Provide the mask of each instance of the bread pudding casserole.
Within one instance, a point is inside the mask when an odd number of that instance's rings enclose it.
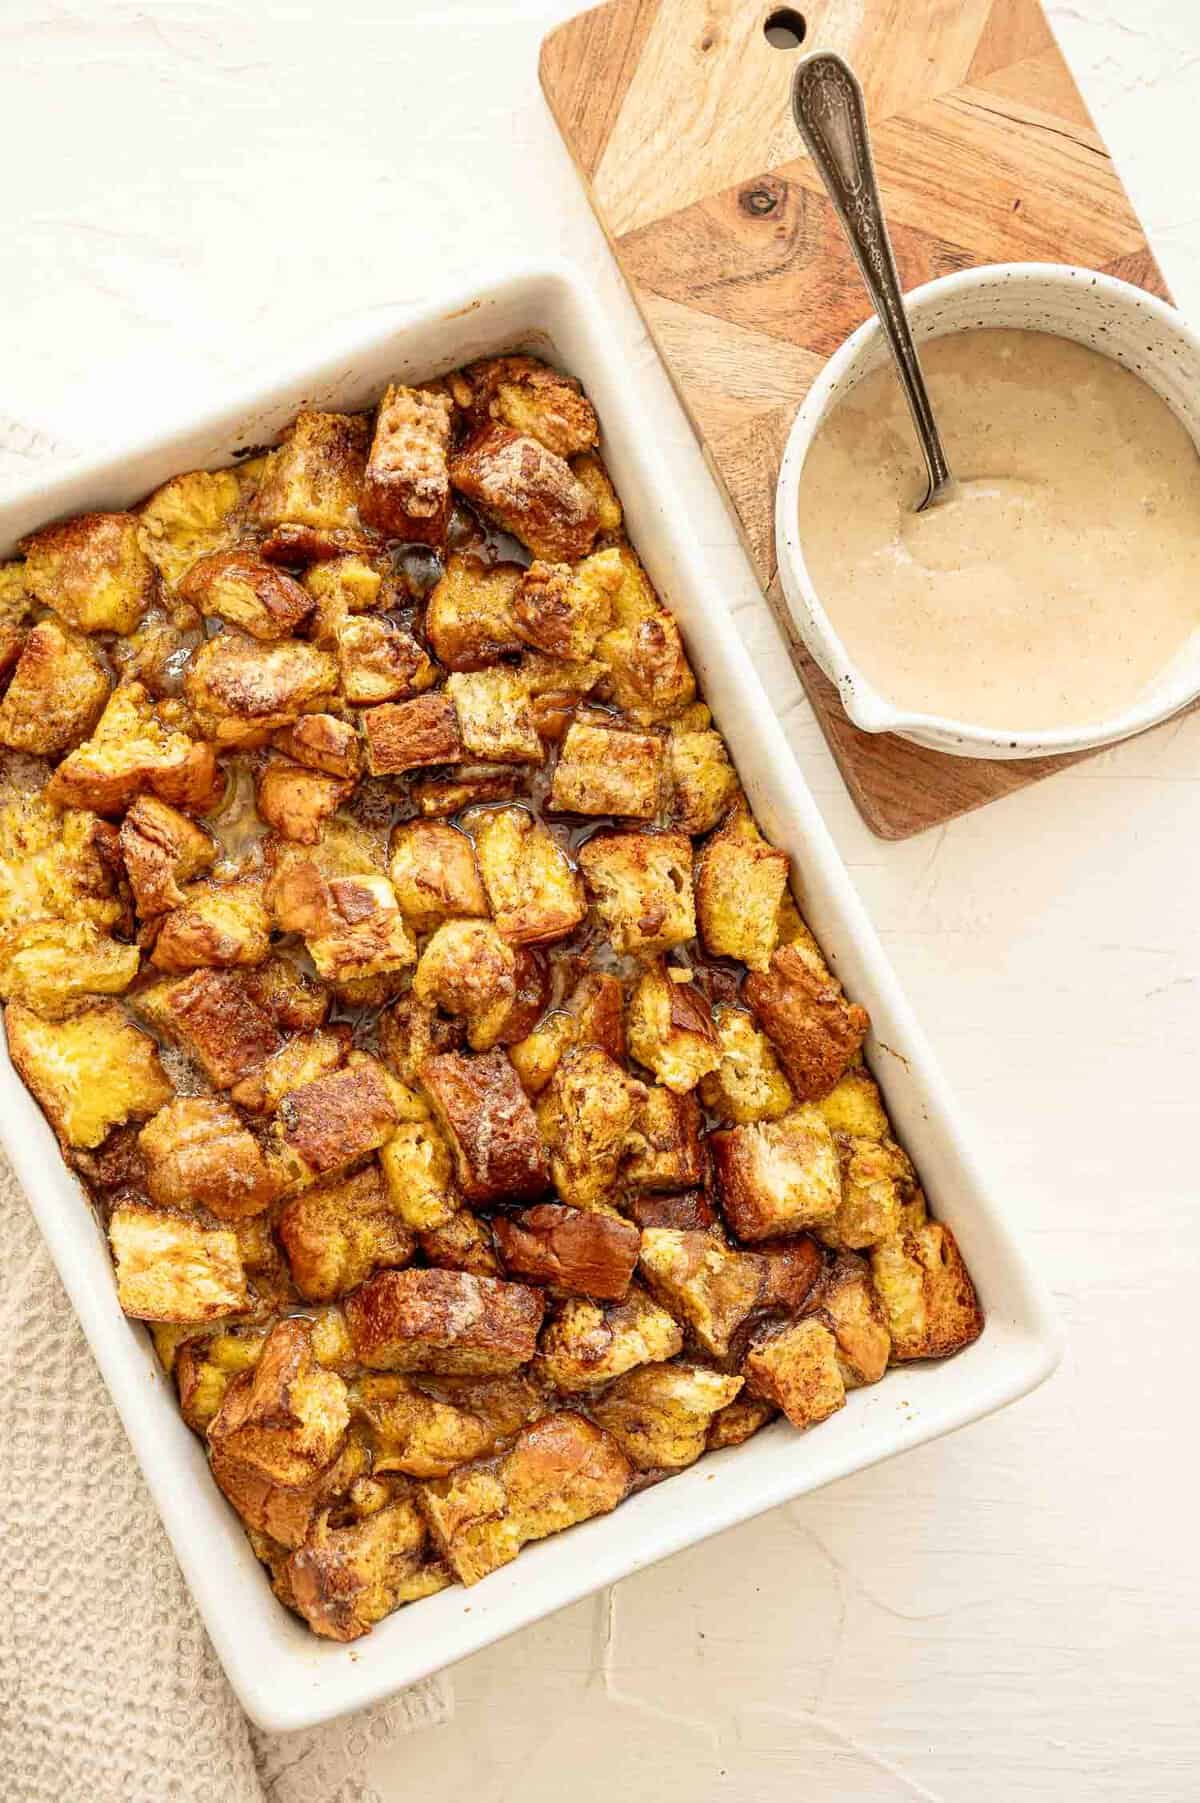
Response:
[[[277,446],[229,468],[177,474],[132,511],[83,514],[34,531],[0,572],[0,984],[9,1052],[105,1222],[122,1310],[147,1323],[180,1405],[280,1598],[322,1636],[352,1641],[399,1605],[490,1574],[531,1542],[595,1515],[782,1415],[797,1430],[817,1425],[897,1362],[950,1356],[979,1336],[983,1314],[951,1232],[933,1219],[861,1052],[869,1021],[833,976],[792,895],[789,859],[759,831],[676,628],[625,533],[592,406],[576,382],[530,356],[500,356],[415,387],[392,385],[371,415],[303,410]]]

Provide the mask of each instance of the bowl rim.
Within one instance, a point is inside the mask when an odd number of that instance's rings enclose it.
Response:
[[[900,707],[871,682],[852,658],[822,604],[804,559],[798,516],[799,483],[804,464],[831,397],[882,333],[873,312],[833,351],[808,390],[789,429],[775,493],[775,542],[778,571],[789,613],[810,652],[837,687],[842,705],[853,724],[870,733],[891,732],[927,746],[968,756],[1016,758],[1059,755],[1100,747],[1133,736],[1175,715],[1200,696],[1200,661],[1153,703],[1136,703],[1107,718],[1055,728],[1000,729],[943,715]],[[1118,305],[1148,313],[1190,350],[1200,368],[1200,336],[1171,303],[1117,277],[1082,266],[1042,262],[981,264],[936,278],[905,291],[906,306],[920,314],[943,299],[1001,282],[1022,286],[1056,284],[1066,291],[1103,294]]]

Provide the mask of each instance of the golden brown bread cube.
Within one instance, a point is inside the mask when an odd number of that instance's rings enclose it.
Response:
[[[826,1268],[804,1311],[822,1322],[834,1335],[840,1369],[846,1389],[876,1382],[883,1377],[889,1361],[891,1342],[882,1305],[874,1288],[868,1263],[853,1252],[843,1252]]]
[[[862,1249],[900,1233],[906,1208],[917,1188],[914,1169],[900,1146],[890,1139],[880,1140],[838,1132],[834,1134],[841,1171],[841,1200],[835,1218],[821,1227],[820,1236],[830,1246]]]
[[[485,668],[506,655],[521,651],[523,641],[515,626],[514,603],[523,575],[521,565],[505,562],[487,564],[471,554],[453,553],[447,560],[443,574],[428,596],[424,623],[425,635],[438,661],[452,671],[470,671]]]
[[[109,1241],[116,1270],[118,1301],[127,1316],[150,1321],[203,1323],[243,1312],[248,1304],[246,1278],[236,1236],[228,1228],[208,1229],[194,1219],[131,1202],[115,1208],[109,1222]]]
[[[765,1310],[793,1313],[805,1302],[823,1266],[819,1250],[806,1235],[780,1242],[764,1252],[738,1250],[725,1246],[710,1232],[669,1228],[647,1228],[642,1231],[639,1265],[649,1289],[685,1324],[703,1350],[715,1358],[726,1358],[737,1333]]]
[[[894,1361],[951,1356],[973,1342],[983,1330],[984,1317],[974,1286],[951,1230],[942,1223],[928,1221],[870,1249],[871,1273],[891,1338],[891,1356]]]
[[[625,1060],[624,993],[620,980],[609,973],[589,971],[582,977],[562,1006],[545,1015],[527,1036],[509,1048],[509,1056],[528,1094],[536,1096],[545,1089],[565,1052],[575,1045],[596,1045],[617,1061]]]
[[[657,735],[640,733],[592,720],[576,721],[568,727],[553,777],[549,805],[556,811],[647,820],[653,819],[659,810],[663,768],[663,742]]]
[[[535,439],[504,426],[490,425],[475,433],[450,460],[451,484],[538,558],[553,562],[577,562],[591,550],[600,523],[591,493],[575,476],[566,462]]]
[[[696,909],[702,941],[710,955],[737,958],[753,971],[766,971],[777,940],[777,921],[780,902],[788,884],[789,858],[766,843],[747,810],[736,809],[699,852],[695,873]]]
[[[891,1126],[878,1088],[864,1064],[853,1064],[817,1104],[832,1130],[857,1138],[883,1140],[891,1137]]]
[[[344,1063],[351,1046],[350,1030],[345,1024],[328,1029],[294,1033],[272,1054],[235,1082],[230,1092],[232,1100],[240,1107],[254,1113],[273,1113],[287,1093],[337,1069]]]
[[[473,840],[478,866],[497,929],[515,945],[547,944],[570,933],[584,917],[586,906],[583,885],[566,852],[526,807],[505,806],[471,809],[460,821]]]
[[[283,838],[295,843],[310,845],[318,843],[326,822],[353,790],[353,781],[331,776],[281,756],[272,758],[259,771],[256,782],[256,804],[260,817]]]
[[[135,1004],[139,1013],[158,1031],[194,1060],[216,1088],[228,1088],[280,1049],[280,1034],[273,1018],[250,993],[244,973],[230,970],[201,969],[181,979],[165,979],[137,992]]]
[[[383,1145],[398,1124],[396,1107],[384,1068],[369,1058],[306,1083],[282,1097],[272,1126],[273,1148],[281,1170],[289,1184],[298,1185],[341,1171]]]
[[[180,812],[153,795],[140,795],[125,816],[120,829],[120,851],[138,912],[144,918],[186,905],[182,886],[212,867],[217,849],[211,837]]]
[[[270,454],[252,506],[256,519],[266,526],[290,523],[322,529],[354,528],[358,523],[358,507],[372,430],[368,417],[304,409],[280,445]]]
[[[450,505],[448,458],[453,405],[445,394],[390,384],[379,406],[359,507],[363,520],[391,537],[439,547],[445,541]]]
[[[440,1392],[398,1373],[378,1373],[359,1378],[350,1388],[354,1415],[370,1429],[374,1442],[374,1472],[394,1472],[425,1479],[447,1476],[457,1465],[486,1456],[542,1411],[538,1393],[522,1376],[491,1379],[445,1380]]]
[[[193,656],[184,679],[184,692],[202,736],[222,749],[264,744],[274,731],[289,726],[337,690],[338,670],[335,659],[327,652],[302,640],[285,637],[266,644],[234,632],[225,632],[206,641]]]
[[[616,952],[639,956],[665,951],[694,937],[696,926],[692,881],[691,843],[686,835],[673,832],[621,831],[601,830],[579,848],[578,859],[589,893]]]
[[[213,1478],[252,1536],[265,1533],[278,1545],[285,1560],[289,1549],[303,1547],[323,1510],[336,1499],[344,1499],[354,1485],[364,1480],[370,1459],[365,1444],[355,1436],[346,1440],[335,1459],[307,1483],[283,1486],[266,1477],[257,1469],[226,1455],[218,1444],[210,1447],[210,1467]]]
[[[639,1367],[618,1379],[593,1406],[594,1420],[610,1434],[638,1470],[679,1470],[693,1463],[704,1452],[712,1419],[736,1398],[745,1381],[739,1376],[727,1375],[699,1366],[673,1362]]]
[[[295,1607],[317,1635],[342,1642],[355,1640],[402,1603],[435,1593],[453,1580],[444,1565],[426,1559],[426,1528],[412,1500],[402,1496],[355,1522],[335,1526],[328,1511],[321,1514],[304,1544],[291,1554],[286,1563],[286,1583]]]
[[[629,1141],[629,1154],[623,1174],[633,1189],[673,1191],[690,1188],[702,1182],[703,1160],[700,1139],[701,1112],[693,1094],[676,1094],[660,1085],[647,1086]]]
[[[342,986],[360,979],[404,971],[416,961],[416,944],[398,908],[394,890],[386,877],[378,875],[332,877],[323,886],[313,927],[305,931],[306,943],[319,977]]]
[[[494,1247],[489,1225],[465,1208],[461,1208],[439,1227],[419,1231],[418,1238],[421,1249],[430,1264],[448,1269],[472,1273],[477,1276],[504,1277],[504,1272]]]
[[[237,513],[243,501],[243,487],[235,470],[193,471],[174,476],[150,495],[138,510],[139,538],[142,548],[169,585],[176,586],[195,560],[226,547],[233,539]]]
[[[368,614],[347,619],[336,627],[335,640],[342,695],[352,706],[366,706],[410,698],[432,687],[436,673],[434,664],[411,633],[386,616]]]
[[[256,875],[224,881],[208,877],[185,886],[183,904],[163,915],[150,960],[160,970],[173,973],[208,967],[222,968],[261,964],[269,955],[271,923],[262,877]]]
[[[632,1475],[630,1465],[610,1436],[578,1414],[565,1411],[545,1416],[522,1431],[510,1453],[495,1466],[467,1467],[449,1477],[419,1486],[418,1502],[437,1545],[460,1581],[469,1586],[515,1557],[522,1545],[614,1508],[626,1495]]]
[[[645,1096],[644,1088],[598,1046],[577,1046],[564,1053],[537,1110],[538,1125],[550,1151],[550,1168],[555,1188],[564,1201],[583,1208],[612,1204],[620,1167]]]
[[[759,1031],[750,1015],[740,1008],[720,1004],[713,1010],[719,1055],[717,1067],[701,1079],[700,1094],[705,1107],[720,1118],[738,1124],[777,1119],[793,1106],[792,1092],[766,1035]]]
[[[544,753],[527,689],[519,672],[500,664],[485,669],[450,674],[444,690],[453,703],[463,744],[470,755],[492,763],[540,763]]]
[[[511,355],[474,362],[451,378],[454,391],[460,393],[473,420],[489,419],[537,439],[563,459],[590,450],[599,440],[599,427],[595,412],[578,382],[541,361],[525,355]]]
[[[640,1233],[630,1223],[596,1212],[555,1204],[540,1204],[511,1216],[497,1215],[493,1221],[494,1237],[507,1272],[521,1280],[604,1301],[620,1301],[626,1296],[638,1256]]]
[[[453,1154],[457,1181],[467,1201],[474,1203],[537,1198],[549,1187],[549,1164],[535,1116],[511,1064],[501,1050],[468,1056],[452,1052],[426,1059],[420,1070],[421,1082]]]
[[[349,1402],[345,1381],[315,1362],[310,1321],[294,1316],[274,1325],[253,1368],[234,1378],[208,1431],[210,1443],[222,1456],[285,1488],[308,1484],[337,1458],[349,1425]]]
[[[458,828],[442,821],[411,820],[396,826],[391,837],[389,875],[405,920],[418,932],[431,931],[444,920],[486,917],[489,911],[470,838]]]
[[[634,1283],[623,1300],[605,1305],[575,1296],[556,1304],[541,1334],[535,1371],[562,1394],[571,1395],[605,1384],[639,1365],[670,1359],[682,1349],[683,1335],[676,1319]]]
[[[304,714],[290,726],[282,728],[272,735],[272,744],[287,756],[308,767],[339,778],[357,779],[362,773],[363,753],[356,724],[327,713]]]
[[[749,1351],[743,1368],[748,1388],[768,1402],[780,1408],[794,1427],[803,1430],[824,1420],[845,1405],[846,1389],[839,1362],[837,1342],[832,1332],[814,1317],[791,1323],[765,1336]]]
[[[0,744],[38,755],[56,754],[73,748],[92,731],[105,707],[113,684],[85,637],[65,629],[49,618],[35,625],[25,637],[9,686],[0,704]]]
[[[223,1331],[219,1330],[183,1340],[177,1347],[173,1365],[182,1416],[189,1427],[202,1436],[218,1411],[231,1380],[257,1364],[270,1329],[256,1326],[236,1326]],[[166,1327],[159,1324],[153,1330],[157,1349],[162,1333],[188,1333],[188,1328]]]
[[[739,783],[721,735],[712,729],[684,730],[677,728],[671,731],[666,750],[666,763],[671,799],[671,820],[678,829],[691,835],[705,834],[715,827],[739,796]]]
[[[450,1375],[505,1375],[515,1371],[533,1356],[545,1306],[543,1294],[532,1288],[456,1270],[386,1270],[372,1277],[346,1299],[345,1310],[353,1346],[359,1362],[370,1369],[438,1372]]]
[[[633,720],[643,725],[664,721],[683,711],[696,697],[696,680],[686,655],[678,626],[669,611],[661,610],[635,624],[619,626],[601,636],[596,646],[596,654],[606,666],[613,701]]]
[[[54,807],[43,792],[12,792],[0,801],[0,930],[22,926],[35,919],[89,920],[99,927],[128,927],[128,905],[121,894],[119,845],[115,827],[89,811]]]
[[[742,1444],[778,1415],[774,1405],[744,1391],[713,1417],[707,1434],[707,1451],[714,1451]]]
[[[137,946],[119,943],[87,920],[67,921],[45,918],[0,933],[0,997],[22,1002],[47,1019],[57,1019],[72,1011],[77,1003],[90,996],[125,993],[138,975],[140,960]]]
[[[445,1226],[462,1205],[454,1186],[450,1151],[443,1136],[431,1119],[402,1121],[380,1150],[379,1157],[393,1212],[408,1227],[421,1233]]]
[[[444,1020],[434,1011],[417,1002],[410,992],[396,1001],[380,1015],[377,1024],[377,1036],[380,1056],[391,1071],[404,1082],[415,1086],[419,1081],[420,1068],[426,1059],[443,1052],[457,1049],[462,1045],[464,1030],[461,1023]]]
[[[155,571],[140,545],[137,519],[130,513],[98,512],[75,516],[50,525],[22,539],[19,548],[25,557],[23,581],[29,595],[81,632],[132,633],[155,593]]]
[[[440,924],[426,943],[413,978],[413,994],[420,1003],[466,1019],[468,1043],[473,1050],[485,1051],[498,1044],[522,1038],[542,1011],[545,995],[545,972],[531,952],[509,945],[490,920],[452,919]]]
[[[367,556],[360,552],[336,552],[311,565],[301,579],[303,587],[313,599],[314,605],[307,629],[309,638],[323,649],[335,650],[338,629],[353,615],[368,611],[380,604],[383,594],[383,574]]]
[[[258,640],[274,640],[289,637],[313,610],[313,598],[301,584],[275,567],[244,551],[223,551],[204,557],[192,565],[179,585],[180,594],[206,616],[219,619]]]
[[[622,1205],[624,1214],[641,1230],[656,1227],[672,1228],[686,1231],[714,1230],[719,1240],[724,1238],[715,1210],[703,1190],[673,1193],[652,1192],[628,1197]]]
[[[7,1006],[4,1014],[9,1056],[61,1140],[72,1147],[96,1148],[113,1128],[129,1120],[144,1120],[170,1100],[173,1090],[164,1073],[153,1041],[132,1023],[119,1004],[112,1002],[82,1008],[63,1020],[47,1021],[16,1001]]]
[[[588,491],[596,508],[601,535],[617,534],[622,527],[623,513],[620,501],[599,455],[593,452],[585,452],[568,459],[572,472]]]
[[[798,1106],[777,1120],[749,1123],[710,1134],[709,1144],[720,1189],[721,1205],[726,1220],[740,1239],[753,1241],[822,1226],[834,1220],[841,1198],[838,1152],[825,1120],[812,1104]]]
[[[826,970],[815,969],[803,946],[787,945],[775,951],[765,972],[752,971],[745,982],[745,994],[758,1022],[772,1042],[798,1100],[811,1102],[827,1094],[842,1076],[853,1057],[857,1054],[871,1024],[864,1008],[848,1002]]]
[[[282,951],[245,974],[247,991],[269,1012],[279,1025],[292,1031],[313,1031],[325,1021],[330,1002],[328,991],[301,967],[292,953]]]
[[[306,1301],[330,1301],[346,1293],[380,1268],[406,1266],[416,1249],[413,1235],[393,1211],[389,1193],[378,1166],[371,1164],[348,1177],[312,1186],[285,1204],[276,1227],[297,1288]]]
[[[465,755],[454,701],[442,690],[402,702],[382,704],[365,710],[362,715],[368,771],[374,776],[400,774],[413,769],[457,761]]]
[[[68,753],[56,769],[45,790],[46,799],[60,806],[88,808],[102,814],[122,814],[142,787],[151,786],[166,799],[188,807],[188,796],[177,797],[172,785],[186,782],[197,749],[189,735],[168,725],[142,684],[127,680],[114,689],[90,738]]]
[[[630,998],[628,1026],[629,1049],[634,1057],[649,1069],[665,1087],[680,1095],[695,1088],[702,1077],[716,1068],[720,1057],[711,1008],[685,968],[667,965],[661,957],[642,968]]]
[[[592,658],[598,638],[612,627],[613,596],[624,578],[620,555],[614,550],[601,550],[572,567],[569,563],[550,563],[537,559],[523,572],[511,606],[520,638],[527,644],[553,658],[577,661]]]
[[[444,818],[476,805],[508,801],[519,792],[529,773],[513,766],[503,767],[475,766],[451,776],[412,777],[410,784],[410,796],[422,818]]]
[[[258,1142],[229,1104],[207,1097],[178,1097],[163,1107],[139,1133],[139,1144],[145,1163],[145,1186],[150,1199],[163,1206],[184,1209],[202,1206],[222,1220],[232,1221],[262,1212],[276,1197],[278,1185]]]

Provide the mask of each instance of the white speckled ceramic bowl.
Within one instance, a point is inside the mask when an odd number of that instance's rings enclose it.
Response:
[[[1158,723],[1200,695],[1200,630],[1129,708],[1106,719],[1085,720],[1056,730],[1004,730],[899,708],[859,671],[836,632],[809,577],[803,554],[797,492],[805,459],[822,420],[849,389],[887,360],[888,350],[874,316],[842,344],[811,387],[791,429],[779,475],[776,499],[776,546],[781,582],[792,617],[813,657],[837,688],[849,717],[865,731],[893,733],[949,754],[995,758],[1021,758],[1065,753],[1116,741]],[[908,293],[906,304],[917,342],[972,328],[1019,328],[1054,333],[1102,351],[1144,379],[1168,403],[1200,447],[1200,340],[1175,309],[1136,287],[1094,271],[1051,264],[1004,264],[979,267],[935,280]]]

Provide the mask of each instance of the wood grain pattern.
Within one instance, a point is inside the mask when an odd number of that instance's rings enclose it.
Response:
[[[839,767],[867,823],[882,837],[902,838],[1048,775],[1075,759],[996,762],[952,758],[854,728],[793,631],[775,579],[772,506],[778,464],[795,409],[828,355],[867,314],[868,304],[831,207],[790,121],[790,60],[764,39],[770,0],[611,0],[556,29],[543,44],[540,75],[547,99],[738,526]],[[863,80],[873,121],[879,175],[905,287],[975,264],[1005,260],[1072,261],[1098,268],[1166,296],[1165,285],[1125,192],[1036,0],[816,0],[805,7],[808,48],[835,48],[851,58]]]

